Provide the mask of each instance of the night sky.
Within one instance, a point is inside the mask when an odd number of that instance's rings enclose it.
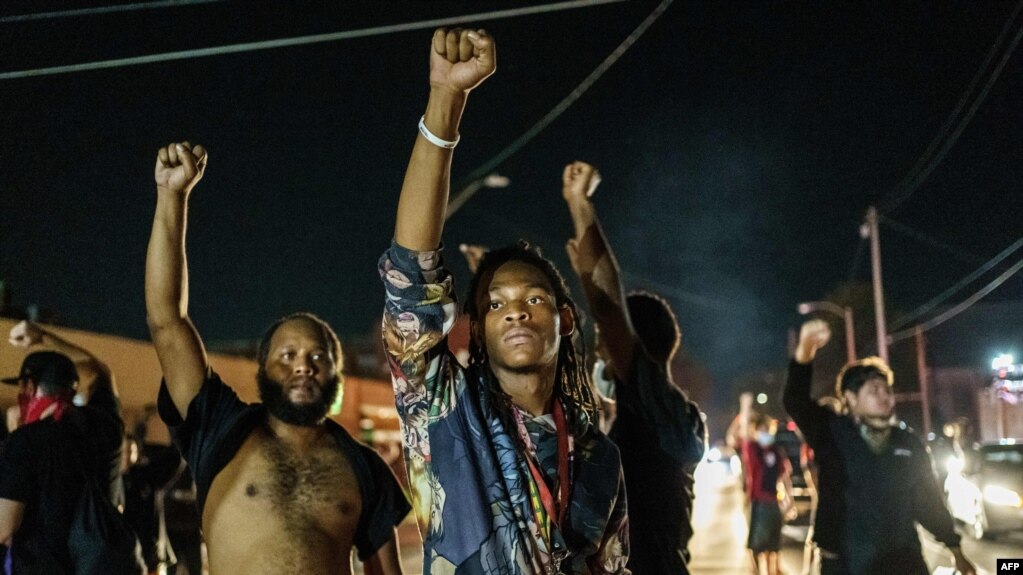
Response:
[[[828,298],[847,280],[869,281],[869,258],[858,229],[868,204],[887,202],[950,117],[1019,4],[1013,2],[828,3],[824,2],[677,2],[578,101],[496,171],[512,180],[508,189],[482,190],[450,220],[445,233],[449,261],[464,288],[466,268],[455,248],[460,241],[498,245],[526,237],[569,272],[563,247],[572,230],[559,190],[563,164],[579,158],[597,165],[604,177],[595,201],[630,287],[649,287],[668,297],[681,320],[685,353],[708,369],[724,391],[741,374],[784,366],[787,328],[799,325],[796,302]],[[375,262],[390,240],[401,180],[426,100],[430,29],[292,47],[32,78],[0,80],[0,272],[16,307],[32,303],[55,310],[65,326],[147,339],[143,298],[144,258],[155,200],[152,172],[157,148],[184,138],[211,150],[207,174],[192,196],[188,234],[192,316],[207,342],[252,339],[275,317],[300,309],[319,313],[349,339],[366,335],[378,320],[383,296]],[[1023,53],[1015,51],[944,158],[880,228],[890,314],[915,308],[970,273],[1023,235],[1023,109]],[[526,5],[520,2],[316,3],[213,1],[188,6],[26,21],[0,20],[0,72],[4,72],[446,18]],[[469,98],[454,163],[454,192],[473,171],[535,124],[580,84],[659,4],[640,0],[473,23],[496,36],[499,71]],[[1022,316],[993,332],[951,321],[940,329],[988,345],[1020,346]],[[983,301],[1019,310],[1023,278],[1017,274]],[[1023,25],[1019,13],[966,106],[972,104]],[[3,17],[56,10],[57,2],[3,2]],[[957,304],[1020,259],[1021,250],[946,303]],[[987,362],[978,352],[957,361]],[[873,316],[857,315],[865,330]]]

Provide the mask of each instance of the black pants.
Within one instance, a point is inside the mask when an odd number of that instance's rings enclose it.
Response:
[[[856,575],[876,575],[887,573],[902,575],[928,575],[929,571],[918,550],[914,551],[908,551],[906,555],[890,554],[883,560],[876,561],[873,566]],[[852,571],[848,570],[842,558],[827,558],[821,557],[820,563],[821,567],[821,575],[855,575]]]

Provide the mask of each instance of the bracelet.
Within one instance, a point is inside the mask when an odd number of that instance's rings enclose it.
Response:
[[[425,124],[425,116],[422,116],[418,124],[418,127],[421,134],[432,144],[441,148],[448,149],[452,149],[456,147],[460,139],[460,135],[456,135],[455,141],[448,141],[438,137],[427,128]]]

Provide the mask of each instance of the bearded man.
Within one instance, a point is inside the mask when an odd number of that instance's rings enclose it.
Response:
[[[411,508],[389,468],[374,450],[356,441],[327,415],[342,382],[340,341],[328,324],[310,313],[299,313],[280,319],[268,329],[258,349],[260,404],[246,404],[211,370],[203,343],[187,313],[188,279],[184,245],[188,196],[205,171],[207,156],[204,148],[183,142],[159,149],[155,170],[157,204],[146,264],[146,301],[149,326],[164,375],[157,405],[193,473],[211,571],[218,574],[351,574],[351,549],[357,549],[367,574],[401,574],[394,529]]]

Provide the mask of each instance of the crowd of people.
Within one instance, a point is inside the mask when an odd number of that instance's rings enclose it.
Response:
[[[81,542],[91,535],[82,525],[104,514],[82,504],[88,498],[124,512],[138,537],[122,554],[128,566],[113,573],[154,572],[176,561],[199,573],[199,530],[172,542],[162,511],[184,480],[191,488],[211,574],[351,573],[354,552],[370,575],[402,573],[395,527],[413,510],[422,538],[424,574],[688,574],[694,472],[708,441],[703,414],[673,380],[670,366],[679,348],[680,328],[668,302],[652,292],[628,292],[591,198],[601,181],[598,170],[581,160],[567,164],[561,177],[562,195],[574,226],[565,247],[595,329],[598,367],[591,378],[581,334],[583,316],[558,268],[528,243],[472,251],[474,272],[460,309],[470,332],[468,357],[461,359],[449,350],[446,339],[460,312],[441,244],[453,151],[460,141],[459,124],[470,93],[496,71],[496,41],[483,30],[438,29],[430,40],[429,95],[399,197],[393,239],[377,263],[384,290],[383,341],[402,430],[407,492],[377,453],[326,416],[344,383],[342,346],[332,327],[313,313],[299,312],[272,322],[257,350],[259,403],[245,404],[211,367],[202,339],[189,316],[189,280],[185,247],[188,201],[207,168],[208,154],[201,145],[174,142],[158,150],[155,167],[156,207],[146,260],[145,295],[148,325],[164,376],[153,410],[168,427],[179,455],[146,444],[144,420],[126,437],[109,368],[86,351],[28,322],[10,334],[13,345],[48,348],[28,354],[18,375],[4,382],[19,386],[19,406],[7,415],[12,432],[0,457],[0,541],[8,545],[7,573],[83,573]],[[783,400],[820,464],[820,495],[815,534],[825,575],[895,573],[926,573],[914,525],[918,521],[953,551],[960,572],[973,575],[931,476],[926,448],[912,435],[892,424],[891,374],[884,365],[853,364],[839,376],[838,392],[848,411],[840,415],[817,406],[809,391],[812,359],[829,338],[825,323],[804,324]],[[785,455],[773,443],[773,420],[753,414],[751,398],[744,397],[735,439],[743,457],[751,511],[749,544],[758,572],[776,574],[784,502],[776,488],[791,473]],[[111,544],[104,561],[122,552]]]

